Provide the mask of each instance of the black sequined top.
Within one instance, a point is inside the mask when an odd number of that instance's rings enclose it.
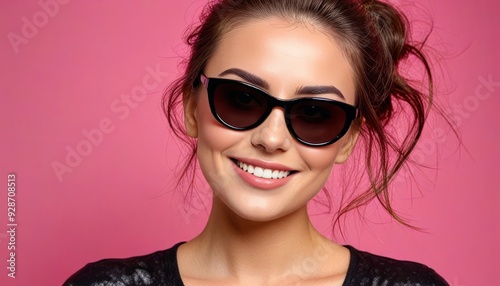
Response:
[[[180,286],[184,285],[179,272],[176,255],[177,249],[181,242],[169,249],[155,252],[147,255],[121,259],[106,259],[88,264],[69,278],[62,286],[86,286],[165,285]],[[360,251],[350,246],[345,246],[350,250],[351,258],[346,278],[343,284],[345,286],[432,286],[450,285],[433,270],[424,265],[415,262],[401,261]]]

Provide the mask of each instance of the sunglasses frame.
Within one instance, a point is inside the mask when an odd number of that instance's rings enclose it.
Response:
[[[318,97],[304,97],[287,100],[281,100],[271,95],[266,91],[254,85],[241,81],[229,79],[217,78],[210,78],[201,73],[200,74],[200,80],[207,90],[210,108],[215,119],[223,125],[231,129],[240,131],[249,130],[255,128],[264,122],[275,107],[281,107],[284,111],[285,122],[288,130],[295,139],[301,143],[308,146],[317,147],[326,146],[334,143],[344,136],[350,128],[352,121],[359,116],[359,109],[349,104],[339,101],[331,99]],[[346,114],[346,119],[343,128],[337,136],[325,142],[317,143],[312,143],[300,138],[294,130],[290,117],[290,113],[294,105],[295,105],[305,100],[309,101],[311,100],[331,103],[342,109]],[[239,84],[253,89],[257,92],[263,94],[267,101],[268,105],[265,111],[259,119],[254,123],[245,127],[240,127],[229,124],[222,119],[217,112],[214,101],[215,91],[220,84]]]

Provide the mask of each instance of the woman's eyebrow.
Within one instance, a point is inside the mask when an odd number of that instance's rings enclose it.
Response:
[[[311,95],[331,94],[335,94],[345,100],[344,96],[340,90],[334,86],[304,86],[306,87],[302,87],[297,90],[296,94]]]
[[[239,77],[252,84],[260,87],[264,89],[269,90],[269,83],[263,79],[253,74],[238,68],[231,68],[226,70],[219,74],[219,76],[225,76],[223,75],[233,74]],[[335,94],[345,100],[344,96],[340,90],[334,86],[305,86],[299,88],[295,94],[308,95],[334,94]]]
[[[236,68],[233,68],[226,70],[219,74],[219,76],[225,76],[223,75],[233,74],[238,76],[248,82],[252,84],[260,87],[264,89],[269,90],[269,83],[267,82],[263,79],[246,71]]]

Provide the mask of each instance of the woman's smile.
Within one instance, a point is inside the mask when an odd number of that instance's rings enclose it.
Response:
[[[274,163],[270,163],[259,160],[251,159],[231,159],[237,175],[244,181],[251,186],[258,189],[269,190],[275,189],[283,186],[289,182],[293,175],[297,173],[297,171],[282,165]]]
[[[280,179],[285,178],[292,174],[296,172],[291,168],[275,163],[270,163],[253,159],[233,159],[233,162],[241,169],[255,176],[260,178],[271,179]]]

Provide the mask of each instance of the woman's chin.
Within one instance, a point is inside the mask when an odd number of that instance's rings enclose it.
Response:
[[[235,217],[244,221],[255,222],[271,222],[276,220],[287,216],[294,212],[294,210],[288,210],[281,208],[278,206],[264,206],[266,207],[258,206],[252,207],[251,205],[237,206],[228,206],[229,209]]]

